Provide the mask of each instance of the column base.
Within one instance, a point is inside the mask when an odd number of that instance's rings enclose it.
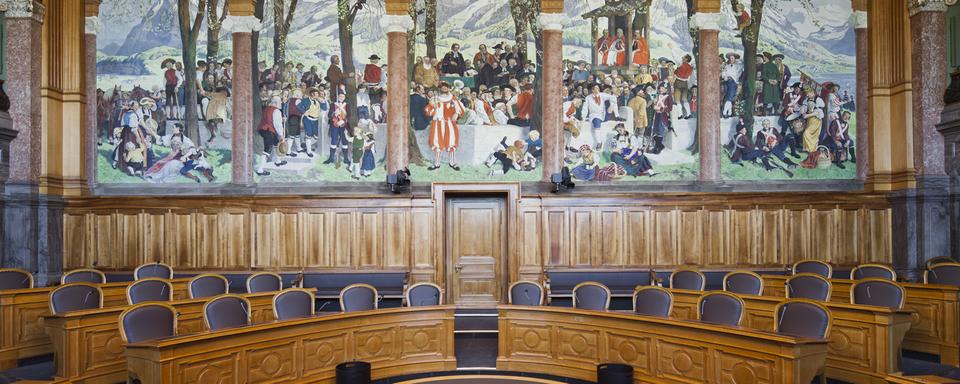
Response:
[[[890,193],[888,197],[892,210],[892,244],[893,266],[899,276],[910,281],[921,281],[925,262],[933,257],[942,256],[957,256],[950,241],[956,230],[952,223],[957,223],[956,195],[950,192],[951,178],[947,176],[921,176],[916,179],[916,188],[906,189]],[[950,201],[954,201],[953,209]]]
[[[63,271],[63,225],[64,201],[59,197],[39,193],[39,186],[35,184],[21,183],[7,183],[4,188],[0,228],[3,243],[0,253],[3,267],[22,268],[35,274],[35,286],[45,286],[53,282],[57,282]]]

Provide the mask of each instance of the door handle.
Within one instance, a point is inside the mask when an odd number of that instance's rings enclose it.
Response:
[[[455,267],[455,271],[456,273],[460,273],[463,268],[462,264],[460,264],[458,263]]]

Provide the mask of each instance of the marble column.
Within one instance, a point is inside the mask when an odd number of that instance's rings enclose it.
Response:
[[[85,66],[84,83],[86,99],[84,145],[86,149],[84,173],[88,187],[92,189],[97,184],[97,159],[99,158],[98,145],[100,138],[97,123],[97,71],[96,66],[97,44],[97,34],[102,27],[98,16],[87,16],[84,40],[84,52]]]
[[[541,80],[542,88],[540,96],[542,101],[541,120],[541,137],[543,144],[542,164],[543,168],[543,180],[550,181],[552,175],[560,171],[562,164],[563,144],[562,125],[563,81],[562,77],[563,71],[563,23],[567,16],[562,13],[540,13],[540,19],[543,47],[542,79]]]
[[[8,71],[5,87],[11,101],[10,112],[10,127],[18,133],[10,145],[10,167],[9,178],[4,187],[2,229],[2,266],[24,268],[35,274],[37,285],[44,285],[57,279],[62,270],[62,199],[40,193],[42,153],[41,90],[42,64],[42,26],[45,10],[41,2],[29,0],[6,0],[7,47]]]
[[[721,181],[720,158],[721,154],[720,131],[720,76],[719,43],[718,36],[721,13],[702,13],[698,12],[691,17],[690,26],[699,30],[699,56],[697,61],[698,95],[697,127],[699,141],[700,163],[700,172],[699,181],[707,183],[716,183]]]
[[[947,81],[944,30],[946,7],[942,0],[910,0],[908,4],[910,14],[912,86],[912,117],[913,158],[916,177],[915,188],[908,188],[890,193],[889,198],[893,212],[892,223],[895,229],[893,239],[893,265],[900,275],[912,280],[919,280],[925,261],[937,256],[951,255],[951,222],[949,212],[949,180],[945,173],[943,136],[937,129],[943,110],[943,96]]]
[[[389,175],[407,167],[409,161],[408,152],[408,131],[410,127],[409,89],[407,45],[407,31],[413,27],[412,19],[407,15],[385,15],[381,20],[381,24],[387,35],[388,40],[386,112],[387,120],[387,145],[386,149],[387,171]]]
[[[254,184],[253,173],[253,137],[255,130],[254,114],[252,102],[253,98],[259,96],[253,94],[252,44],[252,32],[261,28],[260,20],[253,16],[241,16],[229,15],[224,23],[224,28],[232,32],[233,59],[233,72],[231,97],[232,107],[232,176],[231,183],[238,186],[249,186]]]
[[[868,93],[870,79],[869,74],[870,59],[869,52],[868,15],[866,11],[854,10],[851,17],[851,23],[855,31],[856,59],[856,123],[856,154],[857,180],[866,181],[870,169],[869,142],[869,130]]]

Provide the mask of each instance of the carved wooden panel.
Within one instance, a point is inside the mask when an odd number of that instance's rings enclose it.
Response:
[[[314,268],[325,267],[331,265],[327,231],[325,225],[325,215],[322,213],[309,211],[300,213],[300,218],[301,224],[299,228],[299,237],[302,243],[303,257],[303,267]]]
[[[701,249],[702,260],[700,264],[713,265],[719,265],[726,264],[728,260],[738,260],[730,254],[727,245],[726,227],[727,223],[726,212],[719,210],[708,210],[703,212],[703,241]],[[737,254],[744,259],[752,261],[752,252]]]
[[[239,373],[238,360],[238,353],[217,353],[214,352],[196,356],[196,358],[177,363],[174,368],[174,372],[178,372],[178,382],[183,383],[224,384],[236,382]]]
[[[592,211],[578,209],[571,212],[571,226],[570,230],[573,265],[578,266],[590,266],[594,265],[594,253],[597,246],[602,241],[602,237],[598,228],[595,228],[600,224],[596,222]]]
[[[777,382],[773,367],[775,367],[775,361],[771,359],[762,357],[762,355],[750,356],[745,354],[721,351],[715,351],[716,357],[712,360],[719,366],[721,381],[725,383],[753,383],[760,384]]]
[[[372,363],[389,360],[396,358],[395,354],[396,334],[392,327],[384,327],[382,328],[372,328],[354,333],[354,348],[357,357],[360,361],[364,361]]]
[[[679,253],[678,258],[680,262],[676,264],[699,265],[704,264],[703,241],[703,227],[701,210],[680,210],[678,213],[679,222],[678,235]]]
[[[874,349],[870,348],[872,342],[878,336],[873,334],[873,328],[862,325],[854,324],[847,322],[835,321],[831,329],[829,337],[829,355],[832,360],[842,361],[848,364],[856,365],[866,369],[870,369],[877,364],[877,356],[874,356]]]
[[[332,216],[331,230],[332,238],[331,238],[333,253],[333,262],[332,267],[348,268],[352,266],[353,251],[354,240],[353,242],[350,235],[355,229],[355,214],[352,212],[335,212]]]
[[[414,357],[433,356],[438,357],[442,356],[444,343],[447,335],[443,334],[443,330],[442,323],[436,322],[419,324],[399,328],[400,336],[402,340],[399,358],[406,359]]]
[[[166,215],[165,222],[165,245],[166,255],[165,259],[167,263],[175,268],[196,268],[198,262],[197,257],[197,248],[195,244],[196,239],[194,235],[197,230],[196,224],[191,214],[187,212],[171,212]]]
[[[660,374],[659,376],[683,383],[700,383],[707,382],[706,378],[708,373],[707,360],[707,350],[702,347],[664,340],[660,339],[656,346],[658,353],[657,368]]]
[[[649,231],[650,227],[647,211],[642,211],[631,210],[624,212],[624,230],[625,257],[626,265],[635,266],[652,264],[650,248],[651,244]]]
[[[297,377],[296,367],[297,353],[296,342],[285,342],[285,343],[274,345],[258,345],[254,348],[246,350],[244,354],[246,358],[246,383],[281,383],[293,380]]]
[[[381,230],[382,222],[382,211],[362,211],[358,213],[358,222],[359,226],[351,232],[351,236],[357,243],[357,262],[355,267],[364,268],[374,268],[381,267],[383,263],[383,253],[381,247],[383,234]]]
[[[599,359],[599,332],[594,329],[577,327],[575,328],[561,326],[556,328],[559,338],[559,348],[558,355],[560,359],[587,362],[592,362]]]
[[[80,333],[79,343],[86,350],[77,356],[80,360],[79,367],[85,371],[91,371],[111,365],[116,364],[123,361],[124,344],[116,327],[108,327],[102,327],[82,329]]]
[[[623,229],[622,214],[620,210],[613,210],[606,209],[597,211],[598,221],[599,225],[594,228],[595,231],[594,240],[598,242],[594,246],[600,254],[594,254],[593,261],[593,265],[624,265],[625,259],[623,253],[623,238],[628,235]]]
[[[304,375],[315,375],[325,368],[347,361],[347,333],[340,333],[320,337],[308,337],[303,340],[304,360]]]
[[[678,259],[677,244],[677,231],[675,228],[674,211],[669,211],[653,210],[653,259],[656,265],[660,265],[677,264]]]
[[[543,234],[547,255],[546,259],[549,266],[566,266],[570,265],[570,251],[569,242],[572,238],[568,234],[568,213],[563,210],[552,209],[544,211],[544,230]]]
[[[607,339],[605,344],[608,349],[606,355],[610,362],[628,364],[634,367],[635,375],[640,376],[652,376],[651,363],[650,359],[652,355],[650,338],[629,335],[613,332],[606,333]]]
[[[411,236],[410,231],[410,216],[406,210],[389,210],[384,212],[384,218],[383,245],[382,249],[383,255],[383,263],[382,267],[391,268],[402,268],[412,265],[410,261],[410,245],[409,240]],[[377,255],[372,255],[375,259]]]
[[[552,353],[551,337],[552,331],[550,326],[542,324],[535,324],[515,323],[509,330],[509,342],[511,352],[519,356],[529,356],[550,357]]]

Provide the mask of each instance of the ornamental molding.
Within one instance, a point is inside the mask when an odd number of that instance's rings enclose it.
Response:
[[[866,11],[853,11],[851,15],[850,20],[851,26],[855,29],[863,29],[868,27],[868,15]]]
[[[409,15],[386,15],[381,17],[380,24],[383,30],[387,33],[401,32],[405,33],[414,27],[413,21]]]
[[[539,15],[539,19],[540,25],[542,30],[563,30],[564,24],[569,18],[563,13],[542,13]]]
[[[947,6],[943,0],[908,0],[908,7],[910,16],[913,16],[921,12],[946,12]]]
[[[0,0],[0,11],[5,12],[5,18],[18,18],[22,19],[27,18],[31,18],[40,23],[44,21],[45,8],[39,1],[29,0]]]
[[[721,17],[722,17],[721,13],[704,13],[698,12],[690,17],[689,24],[690,29],[701,30],[712,30],[719,31],[720,27]]]
[[[228,15],[222,24],[222,28],[233,33],[251,33],[255,31],[260,31],[262,28],[262,23],[256,16],[240,16]]]
[[[90,34],[95,35],[99,33],[102,29],[102,24],[98,16],[89,16],[85,18],[85,34]]]

